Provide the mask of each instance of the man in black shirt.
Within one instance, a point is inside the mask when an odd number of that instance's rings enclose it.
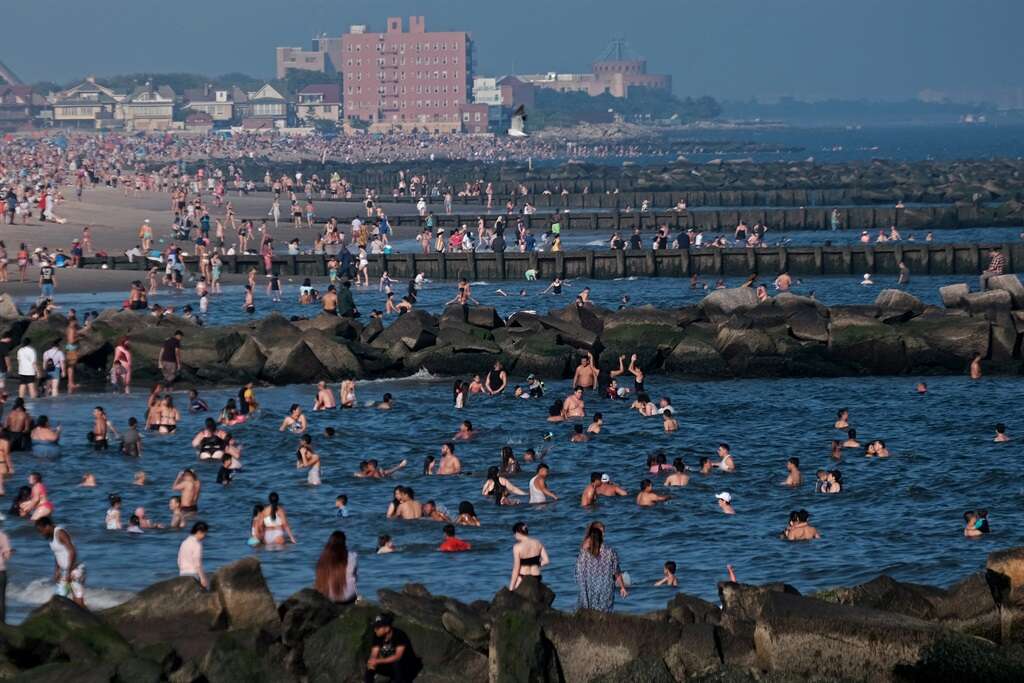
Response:
[[[629,241],[631,249],[642,249],[642,240],[639,227],[635,227]]]
[[[373,624],[374,638],[364,678],[365,683],[372,683],[378,674],[389,678],[392,683],[406,683],[414,680],[419,671],[419,660],[407,635],[399,629],[393,627],[393,615],[385,612],[375,617]]]

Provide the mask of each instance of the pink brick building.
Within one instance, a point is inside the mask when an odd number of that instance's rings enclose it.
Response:
[[[386,33],[369,33],[364,26],[354,26],[343,36],[340,70],[343,75],[344,119],[370,123],[373,131],[396,129],[408,131],[415,130],[443,133],[459,131],[462,125],[462,110],[471,99],[473,65],[472,61],[473,43],[467,32],[426,32],[424,16],[409,17],[408,31],[404,30],[402,18],[388,17]]]

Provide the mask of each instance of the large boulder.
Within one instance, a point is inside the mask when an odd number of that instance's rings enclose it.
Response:
[[[944,286],[939,288],[940,296],[944,306],[947,308],[961,308],[964,304],[964,299],[970,292],[970,287],[966,284],[960,283]]]
[[[285,600],[278,608],[278,613],[281,623],[281,641],[288,648],[301,647],[306,638],[339,616],[344,608],[332,602],[319,592],[311,588],[305,588]]]
[[[685,336],[685,329],[677,326],[646,323],[639,323],[630,325],[617,325],[606,329],[601,338],[604,349],[601,355],[601,367],[604,377],[608,376],[609,371],[618,367],[618,357],[624,355],[628,358],[633,353],[637,354],[639,366],[648,371],[659,369],[665,359]]]
[[[874,304],[879,310],[879,319],[885,323],[903,322],[921,314],[926,306],[916,297],[902,290],[896,289],[883,289],[876,298]]]
[[[1017,275],[1013,274],[1006,274],[989,278],[988,283],[990,290],[1000,290],[1008,292],[1011,297],[1012,305],[1014,309],[1024,309],[1024,286]]]
[[[497,616],[492,624],[488,652],[488,679],[490,683],[540,683],[559,680],[556,658],[552,645],[545,636],[539,620],[535,614],[519,611],[510,611]]]
[[[322,313],[311,319],[295,321],[293,325],[303,332],[316,331],[322,332],[329,337],[343,338],[351,341],[359,339],[364,327],[358,322],[350,318]]]
[[[250,381],[261,375],[268,359],[259,344],[249,336],[227,362],[228,369],[236,374],[240,379]]]
[[[558,343],[576,348],[597,352],[602,349],[599,334],[575,322],[565,320],[551,316],[542,316],[538,319],[545,328],[554,332]]]
[[[989,352],[990,324],[986,319],[947,312],[941,315],[924,315],[899,326],[898,331],[904,345],[908,367],[924,369],[943,367],[951,371],[961,371],[976,352],[987,358]]]
[[[185,657],[195,657],[205,652],[209,645],[211,631],[224,627],[225,620],[219,596],[214,592],[204,591],[195,579],[188,577],[177,577],[150,585],[125,602],[100,613],[104,620],[111,624],[135,646],[160,643],[169,643]]]
[[[215,572],[211,581],[211,590],[217,594],[224,609],[228,627],[234,629],[256,628],[276,633],[280,627],[280,620],[275,602],[262,573],[259,560],[250,556],[236,561],[222,567]]]
[[[372,346],[382,349],[387,349],[399,342],[403,343],[410,351],[416,351],[434,344],[438,331],[438,323],[436,318],[430,314],[420,309],[414,309],[401,315],[370,342]]]
[[[993,552],[988,555],[986,563],[986,579],[991,590],[993,598],[998,605],[1007,606],[1024,607],[1024,547],[1016,547]]]
[[[554,318],[573,325],[578,326],[600,336],[604,329],[604,321],[601,314],[602,310],[596,308],[592,305],[577,305],[573,303],[561,309],[550,309],[547,318]]]
[[[915,664],[931,644],[945,632],[941,627],[925,621],[889,612],[838,605],[810,598],[778,592],[769,592],[764,595],[756,623],[754,638],[757,656],[761,666],[771,672],[827,680],[893,680],[897,667]]]
[[[370,344],[377,338],[384,329],[383,321],[379,318],[374,318],[363,328],[358,337],[359,341],[365,344]]]
[[[963,297],[964,306],[972,315],[985,316],[991,319],[1006,315],[1013,309],[1013,300],[1010,292],[1002,289],[995,289],[982,292],[972,292]]]
[[[336,618],[318,629],[303,641],[303,663],[307,673],[309,683],[356,683],[362,680],[373,637],[371,622],[378,611],[374,606],[357,604],[347,608]]]
[[[756,293],[753,288],[747,287],[723,289],[714,290],[703,299],[699,304],[706,318],[713,322],[720,322],[726,320],[735,313],[742,312],[755,308],[758,304]]]
[[[129,657],[133,651],[127,641],[118,631],[99,616],[65,598],[55,597],[30,613],[19,629],[26,638],[41,641],[57,648],[67,660],[83,663],[102,662],[106,664],[115,663]]]
[[[797,340],[810,341],[827,344],[829,337],[829,320],[812,307],[804,307],[795,309],[787,315],[786,321],[790,334]]]
[[[474,349],[471,344],[457,349],[446,344],[427,347],[419,351],[406,353],[400,358],[406,370],[414,373],[422,369],[434,374],[452,376],[468,376],[483,372],[492,367],[495,361],[506,359],[500,352],[488,352]],[[398,345],[404,349],[404,345]]]
[[[215,683],[286,683],[299,680],[285,670],[283,663],[283,651],[280,645],[256,629],[241,629],[221,633],[214,640],[211,647],[202,660],[199,668],[205,680]]]
[[[512,361],[512,368],[517,374],[524,375],[532,373],[549,378],[562,378],[572,373],[571,362],[574,356],[573,349],[560,343],[560,338],[554,331],[546,330],[541,332],[510,336],[511,343],[503,349]]]
[[[665,358],[664,367],[666,371],[683,375],[709,377],[730,375],[731,371],[725,360],[718,351],[715,345],[717,334],[715,326],[705,323],[696,323],[685,327],[683,337]]]
[[[363,369],[359,360],[346,344],[340,342],[322,332],[311,331],[303,334],[303,341],[313,354],[326,373],[326,377],[332,379],[356,378],[363,376]]]
[[[473,306],[468,308],[467,312],[466,321],[469,325],[486,329],[493,329],[504,326],[504,322],[497,312],[495,308],[490,306]]]
[[[828,350],[830,357],[861,372],[894,373],[902,371],[905,366],[905,357],[902,339],[892,326],[886,325],[871,317],[857,314],[837,316],[833,308],[829,328]]]
[[[287,341],[281,346],[270,348],[264,365],[260,375],[263,379],[275,384],[298,384],[314,382],[326,375],[326,371],[315,353],[302,339]]]

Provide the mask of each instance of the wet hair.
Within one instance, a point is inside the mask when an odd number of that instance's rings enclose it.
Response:
[[[648,489],[646,488],[651,488],[653,485],[650,479],[644,479],[641,481],[640,486],[641,490]]]
[[[502,468],[505,468],[507,464],[511,461],[515,462],[515,458],[513,450],[510,446],[506,445],[501,448],[501,464]]]
[[[594,557],[598,557],[604,540],[604,533],[602,528],[596,524],[591,524],[588,528],[586,534],[585,541],[589,541],[586,548]]]
[[[842,408],[837,411],[837,417],[841,417],[849,412],[847,408]]]
[[[727,451],[731,451],[729,443],[724,442],[719,442],[718,447],[723,449]]]
[[[808,522],[810,515],[810,513],[804,509],[800,509],[802,510],[797,511],[797,520],[800,522]]]
[[[592,483],[600,481],[601,477],[602,476],[600,472],[592,472],[590,475],[590,482]]]
[[[141,522],[140,517],[139,519],[138,515],[132,514],[129,520],[130,524],[130,525],[139,526]]]
[[[593,422],[595,423],[603,420],[603,414],[600,412],[596,412],[593,416]]]
[[[121,497],[116,494],[110,494],[108,497],[108,501],[111,506],[120,505],[122,501]]]
[[[204,424],[205,428],[209,430],[216,430],[216,423],[213,419],[209,417],[205,419]]]
[[[443,532],[446,536],[451,537],[455,537],[455,527],[451,524],[446,524],[443,528]]]
[[[294,412],[301,407],[299,404],[291,404],[291,406],[289,410],[289,415]]]
[[[699,465],[701,469],[710,461],[708,457],[700,457],[699,460]]]
[[[549,416],[553,417],[561,415],[563,408],[563,401],[560,399],[556,399],[553,403],[549,408]]]
[[[460,515],[467,514],[476,517],[476,513],[473,504],[469,501],[464,501],[459,502],[458,509],[458,514]]]
[[[676,574],[677,566],[675,562],[670,560],[665,562],[664,566],[667,571],[671,574]]]
[[[49,423],[48,416],[42,415],[37,418],[36,423],[36,427],[40,427],[47,428]]]
[[[847,431],[847,437],[851,439],[855,439],[857,434],[855,429],[852,428]]]
[[[667,457],[664,452],[659,450],[654,457],[657,464],[661,465],[667,463]]]
[[[279,495],[275,492],[271,492],[268,497],[269,504],[271,509],[270,514],[270,518],[276,520],[279,506]]]
[[[1004,423],[997,423],[995,427],[996,432],[1000,434],[1005,433],[1006,429],[1006,427]]]
[[[550,471],[550,467],[546,464],[542,463],[540,464],[539,464],[536,471],[539,473],[541,470],[545,470]]]
[[[262,515],[263,507],[264,507],[261,503],[257,503],[253,505],[252,518],[255,519]]]
[[[203,521],[197,521],[193,526],[190,533],[193,534],[204,532],[202,533],[208,532],[209,528],[207,524]]]
[[[582,434],[583,432],[583,426],[580,424],[575,424],[573,428],[574,430],[574,434]]]
[[[674,459],[672,464],[674,469],[678,472],[681,472],[685,470],[685,464],[681,456]]]
[[[522,521],[518,521],[513,525],[512,530],[513,534],[521,534],[525,536],[529,536],[528,528],[526,523]]]
[[[345,504],[347,504],[348,500],[347,495],[343,494],[336,496],[336,501],[340,502],[344,505]]]
[[[788,460],[789,463],[794,465],[795,467],[799,467],[800,463],[800,461],[798,457],[790,457]]]
[[[423,469],[423,473],[427,474],[431,465],[437,460],[433,455],[427,455],[424,461]]]

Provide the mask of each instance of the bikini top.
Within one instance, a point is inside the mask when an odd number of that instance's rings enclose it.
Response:
[[[534,556],[520,559],[520,566],[524,567],[527,566],[540,566],[541,562],[541,557],[539,554]]]

